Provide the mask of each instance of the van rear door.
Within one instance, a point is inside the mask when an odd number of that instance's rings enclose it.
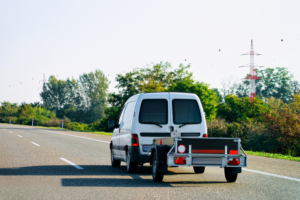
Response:
[[[174,128],[174,132],[177,133],[182,137],[199,137],[204,134],[206,130],[204,114],[202,110],[202,107],[200,102],[196,95],[190,94],[170,93],[170,104],[171,118],[170,123]]]
[[[170,114],[169,107],[169,93],[147,93],[149,94],[144,94],[139,102],[137,102],[137,108],[139,108],[136,126],[135,126],[133,131],[139,135],[140,147],[141,153],[147,153],[148,149],[150,149],[153,142],[153,138],[170,137],[170,119],[169,112]]]

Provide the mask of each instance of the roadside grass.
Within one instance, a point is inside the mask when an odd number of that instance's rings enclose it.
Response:
[[[261,152],[245,151],[248,155],[251,155],[260,156],[274,158],[287,160],[298,161],[300,162],[300,157],[294,157],[289,155],[285,155],[272,153]]]
[[[64,128],[63,130],[74,131],[79,132],[83,132],[95,134],[110,136],[112,136],[112,133],[108,132],[94,131],[81,131],[68,129]],[[53,129],[60,130],[63,128],[59,127],[54,127],[38,126],[32,126],[38,128]],[[4,123],[0,123],[1,124],[16,125],[25,126],[32,127],[31,125],[15,124]]]
[[[63,129],[60,127],[52,127],[38,126],[34,126],[40,128],[54,129]],[[65,129],[63,130],[69,130],[67,129],[63,128]],[[28,126],[28,125],[27,124],[27,126]]]
[[[96,132],[98,131],[93,132],[81,131],[78,132],[85,132],[95,134],[104,135],[108,136],[112,136],[112,133],[108,132]]]

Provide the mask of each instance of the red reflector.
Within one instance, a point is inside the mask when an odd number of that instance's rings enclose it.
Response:
[[[203,138],[207,138],[208,136],[205,132],[203,135]]]
[[[214,154],[224,154],[225,152],[225,150],[192,150],[192,153],[199,153]]]
[[[239,153],[238,150],[229,150],[229,154],[239,155],[237,154]]]
[[[229,165],[239,165],[240,164],[240,160],[237,158],[232,158],[234,159],[230,160],[227,161]]]
[[[186,164],[186,158],[184,157],[175,157],[175,161],[174,159],[175,164]]]
[[[132,146],[134,146],[138,147],[139,146],[138,135],[136,134],[131,134],[131,140]]]

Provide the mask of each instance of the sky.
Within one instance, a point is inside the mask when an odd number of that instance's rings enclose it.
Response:
[[[152,63],[165,62],[170,62],[175,69],[181,63],[185,65],[192,64],[190,69],[196,80],[209,84],[211,88],[222,88],[221,81],[232,77],[236,80],[240,81],[248,74],[249,68],[238,68],[250,62],[250,57],[240,55],[249,51],[251,39],[253,39],[254,50],[263,55],[255,57],[255,63],[267,68],[286,67],[294,74],[296,80],[300,81],[300,59],[299,54],[300,38],[299,13],[300,1],[254,0],[250,1],[242,0],[216,0],[212,1],[194,0],[150,0],[119,0],[109,1],[95,0],[73,1],[59,0],[41,0],[12,1],[0,0],[0,102],[7,101],[16,103],[41,101],[39,94],[42,86],[43,74],[48,79],[50,75],[55,75],[59,79],[78,78],[80,74],[87,73],[100,69],[107,75],[110,81],[109,92],[116,91],[116,74],[128,72],[135,68],[144,67]]]

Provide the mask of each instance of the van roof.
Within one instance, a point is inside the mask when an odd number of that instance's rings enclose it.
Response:
[[[168,94],[172,94],[170,96],[174,98],[178,98],[183,96],[191,98],[197,98],[197,95],[193,93],[185,92],[149,92],[145,93],[142,93],[134,95],[127,100],[128,101],[137,101],[141,94],[142,95],[145,97],[156,96],[157,98],[157,94],[161,94],[163,96]]]

